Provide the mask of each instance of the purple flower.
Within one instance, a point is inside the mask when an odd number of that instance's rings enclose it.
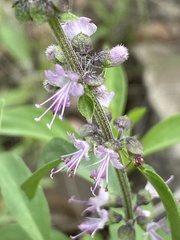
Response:
[[[115,94],[114,92],[107,92],[106,90],[106,86],[104,85],[100,85],[102,86],[99,86],[95,88],[94,89],[93,91],[94,93],[97,97],[101,105],[103,105],[105,107],[109,107],[110,103],[112,100]]]
[[[91,19],[84,17],[80,17],[80,18],[76,20],[70,21],[67,22],[62,25],[63,29],[65,32],[69,40],[72,41],[72,39],[80,33],[82,33],[88,36],[90,36],[97,31],[97,26],[91,22]]]
[[[99,187],[100,185],[101,179],[106,179],[106,190],[108,187],[108,173],[109,163],[111,163],[115,168],[120,169],[124,169],[124,166],[118,161],[119,157],[118,153],[115,152],[111,149],[106,148],[102,146],[98,146],[97,150],[95,147],[94,152],[94,153],[96,157],[101,158],[99,161],[91,165],[100,164],[98,168],[98,169],[92,171],[90,175],[90,177],[95,179],[94,185],[91,190],[92,190],[93,195],[96,189],[98,185]]]
[[[164,225],[164,223],[166,219],[164,218],[161,219],[157,222],[148,223],[146,226],[146,232],[142,235],[147,236],[149,236],[151,240],[163,240],[163,238],[158,234],[156,232],[157,229],[161,228],[164,232],[168,234],[170,232],[169,228]]]
[[[83,234],[87,233],[91,234],[91,237],[94,238],[94,236],[97,230],[99,229],[103,229],[105,225],[108,221],[108,214],[107,210],[103,209],[98,212],[99,217],[95,218],[96,217],[87,217],[87,220],[79,225],[78,227],[82,232],[75,236],[71,236],[72,239],[76,239],[83,235]]]
[[[102,207],[106,205],[109,201],[109,193],[105,191],[105,189],[101,187],[99,190],[98,195],[93,197],[90,197],[89,200],[86,201],[78,200],[73,197],[72,196],[70,200],[69,198],[69,202],[79,203],[82,204],[86,204],[87,206],[87,207],[83,212],[83,213],[88,212],[94,213],[95,211],[100,212],[101,208]]]
[[[76,152],[61,156],[61,159],[63,159],[65,163],[66,164],[57,170],[55,172],[53,168],[51,171],[51,173],[50,177],[52,178],[53,175],[57,173],[66,168],[68,168],[68,172],[67,170],[69,176],[74,176],[76,173],[78,167],[82,159],[84,158],[87,160],[89,160],[88,152],[90,148],[89,144],[85,141],[83,141],[75,139],[74,134],[70,135],[69,133],[68,135],[70,139],[73,143],[74,145],[78,150]]]
[[[141,206],[137,206],[135,212],[138,216],[149,217],[150,217],[151,213],[151,212],[147,210],[143,210]]]
[[[145,187],[145,189],[149,191],[152,198],[159,198],[159,195],[155,189],[151,184],[152,183],[148,182],[147,183]],[[166,184],[169,184],[174,178],[174,177],[172,174],[170,177],[166,182]]]
[[[64,112],[65,108],[70,106],[70,95],[75,96],[80,96],[84,94],[84,90],[82,85],[77,83],[79,78],[78,74],[74,73],[66,73],[62,67],[60,65],[56,64],[54,68],[54,71],[48,70],[45,71],[45,76],[49,81],[49,83],[59,90],[57,90],[55,94],[41,104],[36,104],[36,107],[39,108],[43,106],[45,104],[52,100],[53,102],[50,106],[39,118],[35,118],[36,121],[40,121],[43,116],[51,109],[53,109],[53,117],[50,123],[51,124],[47,124],[48,128],[51,128],[55,118],[58,113],[59,113],[59,118],[62,119],[63,117]]]
[[[126,60],[127,60],[129,55],[128,50],[127,48],[122,45],[117,45],[117,46],[111,49],[106,49],[100,52],[94,56],[93,63],[96,66],[98,66],[106,68],[120,65],[121,64]]]
[[[46,49],[45,53],[48,59],[52,61],[55,59],[55,45],[51,45]]]
[[[117,46],[111,49],[110,52],[109,60],[111,63],[111,67],[113,66],[117,66],[124,62],[124,61],[128,59],[129,53],[128,54],[128,49],[122,45],[117,45]]]

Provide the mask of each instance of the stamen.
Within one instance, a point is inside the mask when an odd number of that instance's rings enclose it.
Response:
[[[43,106],[40,104],[35,104],[36,108],[41,108]]]
[[[33,119],[37,122],[41,120],[41,117],[37,118],[35,118]]]
[[[54,169],[54,167],[51,171],[50,178],[53,179],[54,171],[53,173]]]

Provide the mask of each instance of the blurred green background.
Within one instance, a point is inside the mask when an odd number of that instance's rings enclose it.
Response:
[[[71,5],[73,12],[79,16],[87,16],[98,26],[98,30],[93,37],[95,53],[107,45],[111,47],[122,43],[130,50],[130,56],[128,61],[124,65],[127,74],[128,84],[128,95],[125,113],[135,107],[147,107],[147,113],[136,126],[134,131],[141,136],[156,123],[180,111],[179,103],[180,89],[179,74],[180,54],[180,6],[179,2],[174,0],[158,1],[153,0],[149,1],[141,0],[100,0],[96,1],[80,0],[75,0]],[[33,23],[19,24],[14,15],[14,11],[12,7],[12,1],[5,0],[1,0],[0,9],[0,97],[1,101],[0,104],[4,106],[3,112],[10,111],[12,115],[11,127],[9,131],[3,129],[3,121],[2,124],[2,133],[0,137],[0,148],[1,152],[13,151],[22,157],[32,171],[36,169],[41,152],[47,140],[40,132],[37,139],[27,131],[27,137],[21,133],[17,134],[12,129],[16,126],[16,122],[13,122],[13,117],[17,112],[23,114],[23,110],[32,116],[33,107],[27,108],[24,106],[42,102],[46,97],[46,93],[42,87],[42,82],[44,78],[43,71],[46,69],[52,69],[53,65],[47,60],[44,53],[46,48],[51,44],[55,42],[48,25],[46,24],[39,26]],[[72,188],[76,189],[76,183],[72,186],[68,179],[62,174],[56,178],[57,183],[52,183],[48,176],[42,183],[45,188],[45,192],[48,200],[52,215],[52,222],[55,227],[67,233],[75,231],[79,215],[82,209],[75,209],[67,204],[67,200],[72,193]],[[172,173],[176,175],[180,169],[179,158],[179,145],[169,151],[165,151],[151,156],[146,160],[152,163],[163,177],[166,178]],[[82,124],[83,120],[77,112],[75,103],[66,113],[66,117],[75,129]],[[0,226],[14,221],[9,215],[2,199],[0,199]],[[131,174],[132,179],[139,177],[139,185],[142,186],[145,182],[137,172]],[[88,185],[87,190],[83,190],[84,198],[90,196]],[[24,117],[18,117],[19,124],[24,124]],[[59,190],[59,183],[64,182],[64,187]],[[38,124],[32,118],[32,125]],[[77,184],[80,184],[81,180],[77,178]],[[177,180],[173,187],[176,190]],[[51,134],[55,137],[56,130]],[[35,114],[39,114],[36,110],[34,106]],[[166,165],[161,166],[166,160]],[[158,162],[153,160],[158,158]],[[77,191],[81,196],[81,192]]]

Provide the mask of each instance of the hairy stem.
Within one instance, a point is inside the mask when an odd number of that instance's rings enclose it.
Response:
[[[72,70],[73,71],[80,74],[81,75],[83,75],[83,69],[80,63],[76,54],[71,45],[71,44],[67,38],[57,17],[58,16],[54,16],[49,20],[49,24],[52,30],[54,35],[60,46]]]
[[[96,121],[100,127],[104,135],[104,137],[106,140],[106,141],[114,139],[111,127],[109,123],[109,121],[102,107],[94,94],[91,92],[89,88],[86,88],[86,95],[87,93],[92,100],[93,100],[95,107],[94,118],[95,116]]]
[[[133,219],[133,211],[132,204],[131,191],[130,184],[128,179],[127,174],[126,172],[123,172],[117,169],[116,170],[116,174],[121,187],[121,189],[123,196],[123,200],[125,209],[126,219],[127,220]]]

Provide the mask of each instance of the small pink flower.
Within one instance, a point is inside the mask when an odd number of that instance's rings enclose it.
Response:
[[[53,117],[51,121],[47,126],[51,129],[53,123],[57,114],[59,113],[59,118],[62,119],[64,114],[65,108],[70,106],[70,95],[75,96],[80,96],[84,94],[84,89],[82,85],[78,83],[77,83],[79,78],[78,74],[72,72],[70,73],[66,73],[62,67],[60,65],[56,64],[54,70],[54,71],[49,70],[45,71],[45,75],[46,79],[48,79],[49,83],[57,89],[56,93],[53,95],[48,99],[42,103],[40,104],[36,104],[36,108],[40,108],[45,104],[51,101],[53,101],[51,105],[49,107],[40,117],[34,119],[39,122],[45,114],[51,109],[53,109]]]
[[[135,213],[139,216],[148,217],[150,217],[151,213],[151,212],[147,210],[143,210],[141,206],[137,206],[139,207],[136,207]]]
[[[94,56],[93,62],[95,66],[98,66],[106,68],[111,67],[117,66],[121,64],[126,60],[127,60],[129,55],[128,50],[125,46],[121,45],[118,45],[112,48],[113,49],[108,49],[101,51]]]
[[[115,94],[114,92],[110,92],[106,91],[106,86],[104,85],[100,85],[102,86],[99,86],[95,88],[94,89],[93,91],[94,93],[97,97],[101,105],[108,108]]]
[[[97,230],[102,229],[103,229],[105,225],[108,221],[108,214],[107,210],[103,209],[101,210],[100,210],[98,214],[100,216],[96,218],[94,217],[88,217],[86,218],[87,220],[79,225],[78,227],[82,232],[75,236],[71,236],[72,239],[76,239],[83,235],[83,234],[88,233],[90,234],[93,239]]]
[[[72,41],[72,39],[80,33],[82,33],[88,36],[90,36],[96,32],[97,28],[97,27],[93,22],[92,24],[91,19],[84,17],[80,17],[79,19],[70,21],[67,22],[62,25],[64,31],[70,41]]]
[[[106,148],[102,146],[98,146],[97,150],[95,147],[94,152],[94,153],[96,157],[100,158],[102,159],[98,161],[94,164],[92,165],[98,164],[100,163],[99,167],[91,172],[90,177],[94,179],[95,179],[94,185],[91,190],[92,190],[93,195],[98,186],[100,186],[101,179],[106,179],[106,190],[108,187],[108,174],[109,164],[111,163],[113,166],[114,167],[118,169],[124,169],[124,167],[119,161],[119,155],[111,149]]]
[[[111,66],[117,66],[121,64],[126,60],[127,60],[129,55],[128,50],[127,48],[122,45],[117,45],[117,46],[111,49],[110,52],[109,61],[111,62]]]
[[[146,232],[142,235],[147,236],[149,236],[151,240],[162,240],[165,238],[162,238],[158,233],[157,235],[156,230],[161,228],[167,235],[170,231],[169,228],[164,225],[166,219],[164,218],[163,218],[161,219],[157,222],[152,222],[147,224],[146,227]]]
[[[101,208],[102,207],[106,205],[109,201],[109,193],[105,191],[105,190],[102,186],[99,190],[98,195],[93,197],[90,197],[89,200],[85,201],[75,199],[74,196],[69,199],[69,202],[72,202],[82,204],[86,204],[87,206],[87,208],[83,211],[83,215],[85,212],[89,212],[94,213],[96,210],[96,212],[100,212]]]
[[[78,150],[76,152],[61,156],[61,159],[64,159],[65,165],[58,169],[59,170],[54,171],[54,169],[51,170],[51,174],[50,177],[52,178],[53,175],[61,171],[66,168],[69,170],[67,171],[69,176],[74,176],[76,173],[78,167],[83,158],[84,158],[87,160],[89,160],[88,151],[89,153],[90,145],[85,141],[83,141],[75,139],[74,134],[70,135],[69,133],[68,135],[70,139],[74,144],[74,145]]]

